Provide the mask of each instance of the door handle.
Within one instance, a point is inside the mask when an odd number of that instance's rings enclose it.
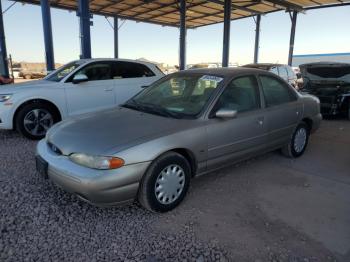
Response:
[[[104,91],[108,92],[109,91],[113,91],[113,88],[105,88]]]
[[[263,125],[264,121],[264,117],[258,117],[257,119],[257,123],[260,125]]]

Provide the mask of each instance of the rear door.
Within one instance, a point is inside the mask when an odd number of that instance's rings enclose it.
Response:
[[[115,85],[116,104],[121,104],[125,102],[133,96],[138,93],[144,88],[145,88],[160,78],[147,65],[135,62],[123,61],[117,61],[113,63],[112,77]]]
[[[260,75],[259,77],[263,96],[264,98],[266,123],[268,127],[269,135],[268,140],[269,146],[274,147],[288,142],[302,114],[302,104],[298,101],[297,96],[290,86],[278,78],[271,75]]]
[[[208,169],[214,169],[219,167],[226,163],[246,157],[257,152],[265,147],[268,129],[265,124],[265,117],[264,112],[261,108],[257,78],[253,75],[247,75],[238,77],[232,80],[226,87],[212,110],[207,128],[208,144],[208,158],[207,165]],[[237,117],[233,119],[219,119],[214,117],[215,112],[220,109],[230,109],[237,110]]]
[[[92,62],[85,66],[73,75],[64,83],[66,94],[66,98],[69,115],[75,115],[104,109],[113,107],[116,103],[114,88],[114,82],[111,76],[111,63],[107,61]],[[72,80],[76,74],[83,74],[88,77],[88,81],[76,84],[72,84]]]

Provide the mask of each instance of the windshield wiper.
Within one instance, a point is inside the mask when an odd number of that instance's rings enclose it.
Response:
[[[161,106],[153,104],[142,104],[142,106],[144,110],[150,112],[148,113],[153,113],[164,116],[168,117],[177,118],[181,118],[181,116],[177,113],[171,111]]]
[[[133,109],[139,111],[147,113],[155,114],[168,117],[177,118],[181,118],[180,114],[170,111],[165,108],[154,104],[146,103],[140,103],[135,100],[136,99],[131,99],[126,103],[122,105],[124,107]]]
[[[130,100],[122,105],[122,107],[124,107],[137,110],[138,111],[142,111],[142,108],[139,103],[134,100],[135,99],[130,99]]]

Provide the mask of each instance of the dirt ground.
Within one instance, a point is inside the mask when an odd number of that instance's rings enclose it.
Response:
[[[34,162],[35,142],[23,138],[13,131],[0,131],[0,261],[199,261],[341,261],[346,262],[350,260],[350,121],[339,119],[323,120],[320,130],[312,135],[308,149],[300,159],[287,159],[277,152],[273,152],[211,174],[205,175],[193,180],[188,194],[183,203],[173,211],[165,214],[156,214],[148,212],[136,205],[106,209],[94,207],[59,189],[46,180],[41,179],[35,171]]]

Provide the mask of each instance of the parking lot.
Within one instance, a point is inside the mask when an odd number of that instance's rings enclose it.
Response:
[[[318,132],[312,136],[307,152],[299,159],[286,159],[276,151],[246,162],[199,178],[193,181],[188,195],[184,202],[173,211],[165,214],[155,214],[144,210],[137,205],[115,208],[100,208],[91,206],[64,192],[43,179],[35,172],[34,161],[35,142],[24,139],[14,132],[0,130],[0,260],[17,261],[85,261],[89,260],[152,261],[333,261],[350,261],[350,122],[342,119],[323,120],[322,126]]]

